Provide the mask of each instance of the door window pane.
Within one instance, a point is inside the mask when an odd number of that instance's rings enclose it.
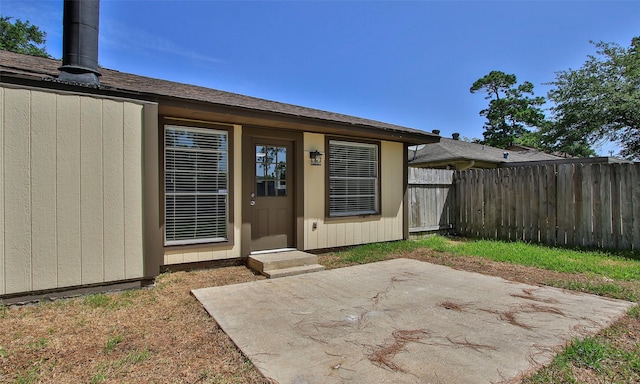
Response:
[[[260,197],[287,196],[286,178],[287,174],[287,148],[274,146],[260,145],[256,145],[256,195]]]

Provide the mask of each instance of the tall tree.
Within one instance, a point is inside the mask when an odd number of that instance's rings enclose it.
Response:
[[[484,143],[495,147],[504,148],[515,142],[531,128],[539,127],[543,124],[545,117],[541,107],[545,102],[544,97],[534,97],[533,84],[527,81],[517,86],[517,77],[513,74],[509,74],[499,71],[491,71],[489,74],[477,80],[470,89],[470,93],[486,92],[486,99],[490,100],[488,108],[480,111],[480,115],[484,116],[487,120],[484,125]]]
[[[37,26],[30,24],[29,20],[23,23],[20,19],[16,19],[14,24],[11,21],[12,17],[0,17],[0,49],[30,55],[44,57],[50,57],[44,46],[46,39],[46,32],[40,30]]]
[[[545,140],[557,148],[570,146],[575,139],[582,139],[591,144],[607,141],[617,141],[622,147],[621,155],[630,159],[640,159],[640,37],[634,37],[629,48],[622,47],[614,43],[592,42],[596,48],[596,55],[589,55],[582,67],[576,70],[570,69],[556,73],[556,79],[551,84],[555,86],[548,94],[548,98],[556,104],[552,109],[556,121],[545,134]]]

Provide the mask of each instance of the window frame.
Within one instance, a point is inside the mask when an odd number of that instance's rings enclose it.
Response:
[[[326,154],[325,159],[325,218],[328,220],[335,220],[358,217],[373,217],[381,215],[382,190],[381,155],[381,142],[373,140],[362,140],[350,138],[327,136],[325,142]],[[332,213],[331,208],[331,143],[340,143],[346,145],[356,146],[375,147],[376,151],[376,183],[375,208],[371,211],[352,211],[345,213]]]
[[[159,140],[161,146],[160,151],[162,158],[161,173],[161,192],[162,196],[160,200],[161,208],[162,232],[162,238],[164,249],[172,249],[176,247],[184,248],[201,247],[206,244],[221,245],[233,244],[233,206],[234,208],[233,196],[233,126],[179,119],[164,118],[160,126],[161,140]],[[226,210],[225,215],[226,233],[225,237],[205,237],[177,240],[167,240],[167,215],[166,208],[168,192],[166,182],[167,164],[166,160],[167,152],[166,133],[168,127],[175,127],[181,129],[195,131],[215,131],[222,133],[226,136]]]

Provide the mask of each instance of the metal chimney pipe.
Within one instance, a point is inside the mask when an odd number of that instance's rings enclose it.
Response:
[[[64,0],[63,23],[63,59],[59,80],[97,85],[99,81],[98,62],[98,38],[99,16],[99,0]]]

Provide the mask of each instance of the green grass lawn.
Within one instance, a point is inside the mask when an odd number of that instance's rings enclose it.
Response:
[[[632,252],[609,252],[594,250],[578,250],[550,247],[520,242],[508,242],[489,240],[452,241],[448,238],[441,236],[435,236],[425,239],[371,244],[355,247],[339,253],[341,261],[361,264],[383,260],[389,255],[425,248],[453,254],[485,258],[497,261],[534,267],[566,273],[582,273],[602,276],[612,280],[627,281],[633,281],[640,280],[640,254]]]
[[[595,274],[615,280],[621,280],[625,281],[640,280],[640,254],[631,252],[608,252],[596,250],[578,250],[550,247],[520,242],[506,242],[491,240],[478,240],[459,242],[451,242],[446,237],[435,236],[430,238],[418,241],[421,245],[436,250],[458,254],[487,258],[492,260],[536,267],[561,272]]]

